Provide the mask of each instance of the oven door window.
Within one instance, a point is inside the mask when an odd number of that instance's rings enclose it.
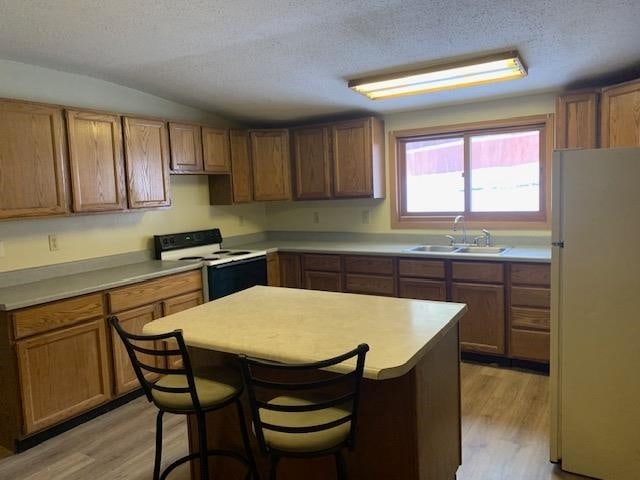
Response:
[[[256,285],[267,285],[266,258],[259,258],[225,264],[208,268],[209,299],[212,300],[246,289]]]

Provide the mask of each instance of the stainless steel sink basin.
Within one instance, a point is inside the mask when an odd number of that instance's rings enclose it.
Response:
[[[495,254],[497,255],[502,253],[508,249],[508,247],[491,247],[469,246],[471,247],[466,247],[458,249],[455,253],[459,253],[463,254],[465,253],[474,254]]]
[[[456,251],[457,247],[453,246],[433,245],[422,245],[408,249],[409,252],[427,252],[450,253]]]

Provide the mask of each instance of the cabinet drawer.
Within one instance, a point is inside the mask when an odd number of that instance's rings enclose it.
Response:
[[[550,334],[547,332],[535,331],[531,331],[512,329],[510,337],[510,356],[516,358],[544,362],[549,362],[550,354]]]
[[[510,303],[514,306],[524,306],[546,308],[550,308],[550,290],[546,288],[518,287],[511,287],[511,298]]]
[[[439,301],[446,301],[446,285],[444,281],[437,281],[412,278],[400,278],[399,283],[399,297],[404,298]]]
[[[15,340],[28,336],[53,330],[65,326],[76,324],[82,321],[103,316],[103,303],[102,296],[100,293],[70,299],[35,307],[19,310],[11,314],[13,320]]]
[[[306,289],[326,291],[337,292],[342,292],[342,277],[340,273],[334,272],[327,272],[305,271],[304,277]]]
[[[353,274],[346,274],[346,292],[361,293],[377,295],[395,296],[395,282],[393,277]]]
[[[529,329],[544,330],[548,331],[550,324],[550,311],[545,309],[535,309],[531,308],[511,307],[511,327]]]
[[[521,264],[515,263],[511,265],[511,284],[550,286],[550,266],[547,264]]]
[[[345,259],[345,268],[347,273],[364,273],[384,275],[392,275],[395,273],[394,264],[394,259],[390,257],[364,256],[347,256]]]
[[[144,305],[150,304],[174,296],[193,291],[197,291],[202,289],[202,277],[200,269],[194,271],[173,275],[152,280],[113,290],[107,293],[110,312],[114,313]]]
[[[340,256],[336,255],[327,255],[305,254],[303,257],[303,266],[305,270],[336,272],[341,271],[341,265]]]
[[[503,278],[504,269],[503,264],[499,263],[473,262],[452,262],[452,279],[454,280],[475,281],[493,283],[503,283]]]
[[[432,278],[445,279],[445,270],[444,261],[438,260],[417,260],[400,258],[398,264],[399,276],[410,277]]]

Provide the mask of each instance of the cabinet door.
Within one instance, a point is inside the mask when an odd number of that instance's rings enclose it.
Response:
[[[460,321],[460,339],[462,349],[466,351],[479,352],[501,355],[505,353],[505,322],[504,287],[499,285],[487,285],[460,283],[452,283],[452,301],[467,304],[468,310]]]
[[[319,199],[331,197],[331,154],[329,129],[325,127],[315,127],[294,130],[292,140],[295,172],[296,198],[301,199]]]
[[[126,194],[123,151],[123,140],[120,116],[93,112],[66,110],[73,203],[74,212],[114,211],[126,209]]]
[[[253,167],[254,199],[258,201],[281,200],[291,200],[291,192],[290,164],[289,149],[289,138],[287,130],[257,130],[250,132],[251,148],[251,155]]]
[[[233,201],[237,203],[244,202],[249,202],[253,200],[253,176],[250,153],[249,136],[248,131],[242,130],[230,130],[230,144],[231,160],[233,193]]]
[[[402,298],[407,298],[423,300],[442,301],[446,301],[446,283],[443,281],[438,281],[413,278],[399,278],[399,296]]]
[[[267,253],[267,277],[269,286],[281,286],[280,279],[280,266],[279,257],[278,253],[272,252]]]
[[[300,255],[293,253],[279,253],[280,275],[280,284],[282,287],[295,288],[302,288],[301,268]]]
[[[341,273],[335,272],[305,271],[304,277],[306,290],[307,289],[336,292],[342,292],[342,277]]]
[[[202,133],[203,155],[204,170],[207,172],[218,173],[230,173],[231,167],[229,137],[229,131],[226,129],[221,129],[202,127]]]
[[[115,393],[119,395],[126,393],[139,387],[140,385],[132,366],[130,359],[122,341],[113,328],[112,330],[112,338],[114,371]],[[156,319],[161,317],[161,305],[158,303],[122,312],[117,315],[124,330],[132,334],[142,334],[143,326]],[[164,367],[164,363],[161,357],[139,354],[138,358],[144,363],[153,366]],[[147,371],[145,377],[150,380],[157,378],[157,375]],[[144,343],[140,346],[145,346]]]
[[[203,304],[203,296],[202,292],[198,291],[176,297],[163,301],[162,304],[163,315],[169,315],[183,311],[197,306]],[[180,368],[182,365],[182,359],[178,356],[167,357],[167,366],[170,368]],[[165,342],[166,349],[178,349],[177,344],[174,340],[170,342]]]
[[[602,98],[601,121],[601,146],[605,148],[640,146],[640,79],[617,86],[603,89]]]
[[[66,147],[64,135],[62,110],[48,106],[0,100],[0,218],[58,215],[68,212],[68,204],[65,183]]]
[[[576,93],[559,96],[556,101],[556,149],[566,148],[570,149],[575,148],[597,148],[598,144],[597,132],[598,118],[598,92],[587,92],[585,93]]]
[[[100,318],[83,324],[59,330],[16,342],[23,407],[24,433],[29,434],[82,413],[109,400],[111,395],[106,336],[104,319]]]
[[[197,125],[189,124],[169,123],[171,161],[171,169],[177,173],[184,172],[203,172],[203,154],[201,134],[201,127]]]
[[[372,150],[371,127],[369,119],[352,121],[335,124],[332,129],[333,157],[334,193],[335,197],[365,197],[373,195],[372,172]]]
[[[141,208],[170,206],[169,156],[168,133],[165,121],[125,117],[124,124],[125,162],[126,166],[128,203],[129,208]]]

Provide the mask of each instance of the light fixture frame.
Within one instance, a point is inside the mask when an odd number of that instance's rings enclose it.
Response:
[[[528,74],[528,70],[518,51],[512,50],[499,53],[466,59],[464,60],[434,64],[426,67],[383,74],[356,78],[348,81],[348,87],[358,93],[367,97],[372,100],[381,100],[406,96],[418,95],[459,88],[464,88],[491,83],[503,82],[526,77]],[[438,88],[430,89],[427,88],[421,91],[391,94],[386,96],[374,97],[370,96],[367,92],[357,90],[357,87],[367,84],[399,79],[410,76],[426,74],[453,69],[509,59],[513,59],[519,69],[521,74],[519,76],[503,78],[496,78],[478,81],[461,85],[450,85]]]

